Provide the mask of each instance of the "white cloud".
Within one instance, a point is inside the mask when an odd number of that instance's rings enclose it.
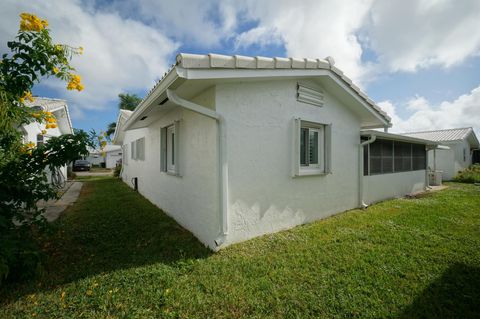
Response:
[[[480,28],[480,0],[465,0],[461,1],[447,0],[442,1],[422,0],[402,0],[382,1],[376,0],[370,10],[370,20],[364,27],[369,40],[369,44],[379,57],[381,65],[390,71],[414,71],[436,65],[447,67],[463,62],[466,58],[480,54]]]
[[[337,65],[351,77],[357,80],[362,75],[363,69],[361,62],[362,49],[356,34],[361,26],[370,6],[371,0],[348,2],[331,0],[321,1],[312,0],[308,1],[301,1],[278,0],[274,1],[246,1],[242,3],[246,9],[239,10],[249,19],[258,21],[258,27],[252,30],[248,30],[238,36],[237,42],[253,44],[256,36],[260,44],[267,42],[268,37],[276,38],[282,37],[288,56],[322,58],[330,55],[334,57]]]
[[[117,13],[108,13],[96,11],[90,7],[84,7],[80,2],[74,1],[55,2],[45,1],[33,3],[13,0],[8,3],[2,3],[2,12],[0,42],[4,43],[8,40],[13,38],[18,28],[19,20],[18,14],[23,11],[32,12],[49,20],[52,36],[55,42],[64,43],[74,46],[82,46],[86,49],[84,55],[74,57],[72,63],[82,77],[86,89],[79,93],[66,91],[65,84],[51,78],[43,83],[56,90],[60,96],[67,99],[73,108],[78,107],[82,109],[102,109],[109,101],[117,99],[118,93],[125,91],[142,90],[153,85],[155,79],[160,77],[166,70],[168,66],[168,60],[172,58],[178,44],[168,38],[159,31],[140,22],[128,19],[122,19]],[[82,115],[82,110],[72,110],[73,115]]]
[[[263,48],[269,45],[281,45],[283,42],[282,38],[278,31],[274,29],[269,29],[265,27],[258,27],[249,30],[238,35],[236,39],[235,44],[236,49],[241,48],[245,48],[254,45],[258,45]]]
[[[411,100],[407,104],[413,112],[407,118],[403,118],[398,115],[397,107],[389,101],[384,101],[377,104],[392,117],[393,126],[391,132],[405,132],[429,130],[468,127],[473,127],[478,132],[480,132],[480,85],[467,94],[462,95],[453,101],[445,101],[437,105],[431,105],[425,98],[418,96]]]
[[[137,18],[151,22],[151,24],[162,30],[169,36],[179,39],[183,42],[210,49],[218,47],[223,39],[229,38],[237,24],[237,9],[233,6],[227,4],[222,1],[201,1],[179,0],[171,1],[143,0],[141,1],[123,3],[119,5],[123,13],[132,12],[136,13]]]

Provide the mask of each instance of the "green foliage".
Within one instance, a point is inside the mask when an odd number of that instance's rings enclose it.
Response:
[[[454,181],[458,182],[469,183],[480,183],[480,164],[474,164],[467,169],[460,172],[454,177]]]
[[[52,170],[63,166],[84,154],[88,154],[87,146],[92,144],[92,136],[82,131],[78,131],[73,135],[65,135],[50,138],[45,144],[37,147],[32,143],[23,145],[20,130],[22,125],[35,121],[55,120],[50,113],[31,109],[24,103],[25,99],[33,100],[31,93],[32,86],[45,77],[53,76],[63,80],[69,81],[67,89],[83,89],[79,76],[71,73],[74,69],[69,65],[69,59],[80,50],[65,45],[53,44],[46,21],[29,14],[22,14],[21,29],[15,39],[6,44],[12,53],[3,55],[0,64],[0,285],[5,278],[13,279],[30,275],[39,267],[40,254],[32,239],[32,232],[41,230],[44,223],[41,210],[37,208],[37,201],[53,199],[57,196],[57,191],[47,182],[46,169]],[[46,129],[56,127],[56,124],[47,123]]]
[[[118,107],[120,110],[123,109],[127,110],[134,111],[135,109],[139,104],[142,100],[142,99],[135,94],[121,93],[117,96],[119,97],[119,102]],[[113,122],[108,125],[106,132],[108,137],[115,133],[116,123],[116,122]]]
[[[118,95],[118,96],[120,100],[118,105],[119,109],[123,109],[133,111],[138,105],[141,101],[142,99],[135,94],[122,93]]]
[[[120,174],[122,169],[122,165],[117,165],[114,170],[113,175],[115,177],[120,177]]]
[[[119,180],[102,177],[85,178],[81,198],[56,222],[57,232],[42,237],[41,245],[49,257],[44,276],[35,282],[7,286],[0,290],[0,318],[30,317],[35,312],[39,317],[126,318],[477,318],[480,281],[480,191],[477,186],[465,184],[449,184],[449,189],[411,199],[399,199],[372,205],[366,210],[353,210],[327,219],[230,246],[217,253],[210,252],[187,231],[147,200]]]

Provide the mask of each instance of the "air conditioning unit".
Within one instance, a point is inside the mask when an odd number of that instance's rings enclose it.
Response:
[[[438,186],[442,185],[442,177],[443,171],[436,170],[438,171],[429,171],[429,185],[432,186]]]

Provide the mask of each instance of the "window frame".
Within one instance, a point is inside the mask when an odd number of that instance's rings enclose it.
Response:
[[[180,134],[180,119],[172,123],[161,128],[161,136],[160,140],[161,145],[160,150],[161,150],[160,163],[160,171],[170,175],[181,176],[180,171],[181,157],[179,144]],[[169,156],[173,155],[173,157]]]
[[[292,176],[294,177],[316,175],[324,175],[331,174],[331,157],[332,153],[331,146],[331,124],[322,123],[304,120],[299,118],[294,118],[293,150],[293,163]],[[317,132],[318,134],[317,155],[318,163],[312,164],[310,162],[310,132]],[[304,147],[303,149],[305,161],[305,165],[302,161],[302,131],[307,130],[308,137],[303,143]]]

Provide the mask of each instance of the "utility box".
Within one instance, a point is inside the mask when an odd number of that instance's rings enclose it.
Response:
[[[438,171],[429,171],[428,176],[429,174],[429,185],[434,186],[438,186],[442,185],[442,177],[443,171],[436,170]]]

